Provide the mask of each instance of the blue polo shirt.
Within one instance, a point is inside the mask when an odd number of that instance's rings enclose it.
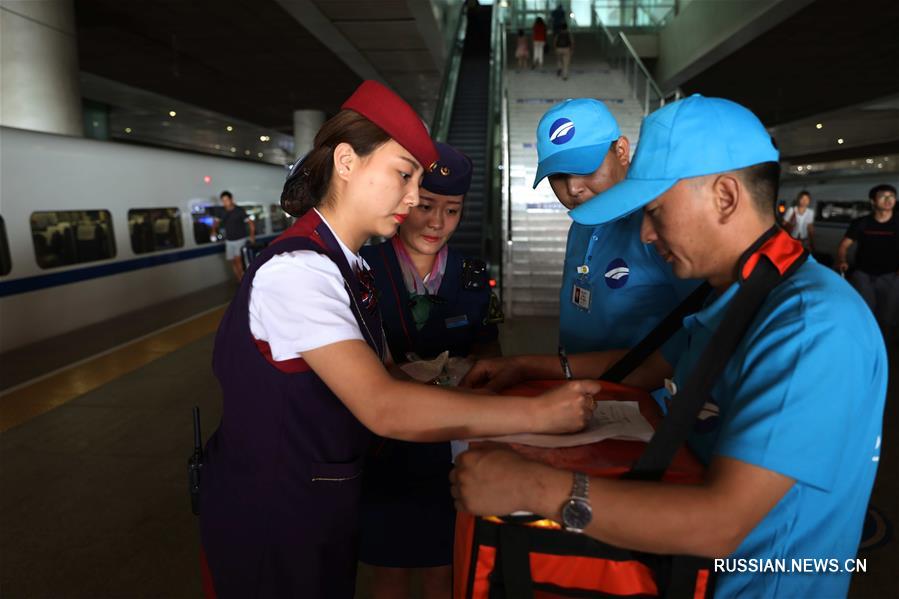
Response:
[[[856,557],[865,513],[877,469],[888,369],[884,344],[876,323],[860,296],[839,276],[810,259],[769,295],[711,393],[711,401],[704,406],[689,443],[706,465],[716,456],[726,456],[793,478],[795,483],[783,498],[749,534],[730,559],[785,559],[789,569],[794,558],[839,559],[839,566]],[[850,572],[814,573],[719,573],[716,597],[842,597],[848,592]],[[739,288],[737,282],[698,313],[684,319],[687,346],[675,369],[674,384],[682,386]]]
[[[652,246],[641,243],[640,234],[643,212],[637,211],[627,217],[598,226],[590,226],[573,223],[569,229],[560,299],[560,344],[570,353],[631,348],[647,334],[675,307],[696,288],[700,281],[678,279]],[[590,293],[589,310],[578,306],[573,300],[576,285]],[[578,268],[587,265],[587,274],[578,273]]]

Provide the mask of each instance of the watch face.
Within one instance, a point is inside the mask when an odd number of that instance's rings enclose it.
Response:
[[[592,510],[590,505],[585,501],[575,499],[571,499],[564,506],[562,512],[563,525],[568,529],[579,531],[583,530],[590,522],[592,518]]]

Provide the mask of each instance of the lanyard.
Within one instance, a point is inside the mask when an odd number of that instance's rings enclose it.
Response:
[[[589,274],[590,270],[589,265],[592,261],[595,246],[599,239],[599,230],[604,225],[596,225],[591,232],[583,263],[576,268],[577,272],[583,279]]]

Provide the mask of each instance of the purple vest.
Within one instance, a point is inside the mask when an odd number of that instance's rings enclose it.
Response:
[[[259,255],[246,274],[219,327],[215,342],[213,368],[223,390],[223,414],[220,426],[208,441],[201,483],[201,538],[218,597],[254,597],[353,598],[355,581],[358,513],[363,458],[372,435],[300,358],[273,363],[267,344],[253,339],[249,325],[249,296],[256,271],[277,253],[311,249],[327,256],[338,266],[344,278],[352,311],[367,342],[379,356],[384,351],[380,314],[363,306],[360,286],[333,234],[314,211],[310,211]],[[296,297],[297,310],[303,310],[303,297]]]

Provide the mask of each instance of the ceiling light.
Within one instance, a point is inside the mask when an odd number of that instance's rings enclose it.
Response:
[[[130,134],[132,131],[133,130],[129,127],[126,127],[124,130],[126,134]]]
[[[169,116],[175,118],[177,114],[176,111],[172,110],[170,111],[169,112]]]
[[[883,164],[882,163],[878,163],[877,167],[882,169],[883,168]]]
[[[231,125],[227,125],[226,127],[226,131],[230,132],[233,131],[233,127]]]
[[[258,152],[256,157],[263,158],[264,154],[262,152]]]
[[[866,163],[869,164],[873,164],[874,162],[875,161],[871,158],[867,158],[869,159],[866,159]]]
[[[271,140],[270,136],[264,135],[259,137],[260,141],[265,142],[267,142]]]
[[[803,166],[798,166],[797,169],[799,172],[803,171]]]
[[[817,123],[816,126],[816,128],[820,130],[821,129],[823,128],[823,124],[821,123]]]
[[[249,156],[251,152],[249,151],[251,150],[245,150],[244,153],[245,155]]]
[[[838,144],[842,144],[844,143],[844,139],[843,138],[840,138],[836,140]]]
[[[236,147],[231,146],[230,150],[232,153],[236,152]]]
[[[217,151],[218,150],[221,148],[220,144],[215,144],[214,147]]]

